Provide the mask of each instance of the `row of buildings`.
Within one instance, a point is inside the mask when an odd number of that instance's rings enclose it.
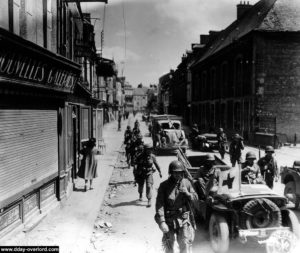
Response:
[[[81,144],[83,140],[94,137],[98,140],[102,139],[103,124],[111,119],[105,115],[112,114],[122,107],[122,97],[125,85],[125,77],[117,77],[117,70],[112,60],[102,58],[96,51],[94,26],[90,14],[81,12],[80,0],[2,0],[0,4],[0,186],[0,238],[12,229],[22,227],[42,213],[46,212],[63,200],[67,198],[72,191],[73,181],[76,177],[79,164],[78,152],[82,148]],[[107,0],[97,0],[97,2],[107,2]]]
[[[260,0],[254,5],[244,2],[237,5],[237,18],[232,24],[220,31],[211,31],[206,35],[200,35],[200,42],[191,45],[191,49],[184,54],[177,68],[159,78],[158,101],[161,113],[181,114],[190,126],[195,123],[199,125],[202,131],[213,131],[222,126],[228,134],[239,132],[249,143],[257,145],[265,145],[269,144],[277,146],[286,142],[300,142],[300,128],[300,15],[300,2],[296,0]]]
[[[125,84],[125,88],[124,89],[125,93],[124,102],[123,106],[125,111],[132,112],[153,112],[157,110],[157,105],[158,89],[157,85],[151,83],[149,87],[144,87],[141,83],[137,88],[133,88],[130,84]]]

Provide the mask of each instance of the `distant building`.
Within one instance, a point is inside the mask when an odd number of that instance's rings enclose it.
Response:
[[[124,104],[124,108],[126,112],[132,112],[134,108],[133,103],[133,93],[134,89],[133,88],[129,83],[125,83],[124,90],[125,96],[124,101],[125,99]]]
[[[136,111],[144,111],[147,105],[148,100],[147,95],[148,88],[144,87],[140,87],[142,88],[135,88],[133,92],[133,109]]]

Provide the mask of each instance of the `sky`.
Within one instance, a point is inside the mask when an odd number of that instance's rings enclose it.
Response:
[[[117,64],[119,76],[125,76],[127,81],[134,87],[141,83],[145,86],[152,84],[157,84],[159,77],[167,73],[172,69],[175,70],[181,61],[181,56],[191,49],[191,43],[200,43],[200,34],[206,34],[211,30],[220,30],[225,28],[236,19],[236,6],[241,0],[109,0],[105,9],[104,30],[103,57],[113,59]],[[91,13],[92,18],[99,18],[102,20],[91,20],[95,23],[96,41],[96,47],[100,50],[100,31],[103,29],[104,3],[81,3],[82,11]],[[255,4],[258,0],[249,0],[249,4]]]

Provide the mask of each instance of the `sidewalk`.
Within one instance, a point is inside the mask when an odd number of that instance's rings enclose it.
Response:
[[[83,192],[84,184],[84,179],[77,179],[75,184],[77,190],[73,191],[68,199],[57,208],[51,211],[32,231],[25,233],[20,233],[13,237],[8,239],[4,242],[1,242],[2,245],[25,246],[60,246],[60,253],[83,253],[85,252],[93,231],[93,225],[100,207],[114,167],[123,138],[124,131],[128,123],[133,124],[133,120],[131,116],[128,120],[122,121],[122,130],[117,132],[117,120],[104,125],[103,135],[106,145],[106,152],[99,156],[98,169],[98,177],[93,181],[94,189]]]

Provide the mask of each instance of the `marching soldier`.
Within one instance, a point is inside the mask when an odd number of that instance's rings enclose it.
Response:
[[[253,162],[256,160],[256,155],[254,154],[255,153],[250,151],[246,153],[246,160],[242,165],[241,177],[242,183],[251,184],[258,184],[263,183],[263,178],[262,178],[260,169],[258,165]]]
[[[201,197],[205,198],[206,194],[207,196],[206,188],[207,190],[207,185],[211,176],[214,172],[215,159],[214,155],[210,154],[208,154],[207,156],[206,154],[206,159],[204,165],[200,167],[199,172],[199,176],[198,180],[200,189]]]
[[[274,179],[274,177],[276,182],[277,182],[279,173],[278,172],[278,168],[277,163],[274,157],[273,158],[274,148],[271,146],[266,146],[265,152],[265,156],[260,159],[259,158],[258,164],[261,170],[261,172],[266,183],[269,188],[273,189]]]
[[[130,149],[131,145],[132,135],[131,127],[128,125],[126,130],[124,134],[124,138],[125,150],[126,157],[127,159],[127,163],[130,168]]]
[[[140,127],[138,120],[136,120],[134,124],[133,133],[134,135],[139,134],[140,134],[140,130],[139,125]]]
[[[159,173],[160,177],[162,177],[160,166],[158,164],[155,155],[152,154],[152,148],[149,144],[145,144],[143,152],[140,153],[136,158],[136,174],[135,172],[136,181],[138,184],[139,200],[142,201],[143,191],[144,185],[146,181],[146,196],[148,200],[148,204],[147,207],[151,207],[152,192],[153,184],[153,174],[156,170],[157,169]],[[156,169],[154,167],[155,165]]]
[[[176,238],[180,249],[180,253],[186,253],[191,252],[192,243],[194,239],[195,227],[194,219],[191,207],[191,201],[197,201],[197,195],[188,179],[184,178],[184,171],[182,163],[176,160],[170,163],[169,168],[169,178],[160,184],[158,191],[156,202],[156,211],[155,220],[159,226],[160,230],[164,233],[162,239],[165,252],[170,253],[174,253],[174,243]]]
[[[236,163],[241,164],[242,162],[242,151],[244,148],[243,139],[239,134],[235,134],[233,138],[233,140],[230,145],[229,151],[231,163],[232,163],[232,167],[235,167]]]
[[[223,128],[221,128],[220,127],[219,132],[217,135],[218,142],[219,152],[221,156],[222,159],[224,159],[226,145],[227,143],[227,137],[224,131],[223,132]]]

